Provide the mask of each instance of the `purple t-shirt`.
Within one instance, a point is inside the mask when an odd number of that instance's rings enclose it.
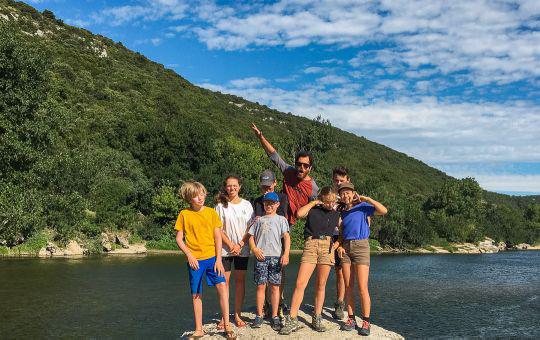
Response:
[[[341,211],[342,223],[342,231],[344,240],[358,240],[365,239],[369,238],[370,232],[368,220],[368,217],[373,215],[375,211],[375,207],[367,202],[362,202],[357,205],[346,211]]]

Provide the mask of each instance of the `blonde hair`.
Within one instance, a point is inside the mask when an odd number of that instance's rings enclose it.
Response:
[[[198,195],[202,193],[206,195],[207,191],[203,184],[199,182],[195,181],[187,181],[182,184],[182,185],[179,190],[179,195],[182,199],[188,203],[192,200],[191,199]]]

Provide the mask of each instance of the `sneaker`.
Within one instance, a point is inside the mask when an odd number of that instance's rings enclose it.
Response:
[[[279,316],[278,316],[271,318],[271,325],[272,329],[276,331],[280,331],[281,327],[281,320]]]
[[[261,316],[256,316],[251,326],[253,328],[260,328],[262,326],[263,322],[263,317]]]
[[[370,334],[370,324],[368,321],[364,320],[363,320],[361,328],[359,330],[359,334],[365,336],[369,336]]]
[[[288,335],[297,330],[301,328],[301,326],[299,323],[297,318],[293,318],[288,315],[287,315],[285,319],[285,321],[284,325],[279,332],[279,334],[284,335]]]
[[[342,325],[341,329],[347,331],[351,331],[355,329],[357,325],[355,319],[351,318],[347,318],[347,321]]]
[[[335,309],[333,315],[334,319],[341,320],[343,320],[344,316],[345,303],[342,301],[337,301],[334,306],[335,306]]]
[[[319,313],[319,315],[314,314],[312,318],[312,322],[311,325],[313,329],[319,332],[324,332],[327,330],[325,326],[322,323],[322,317]]]

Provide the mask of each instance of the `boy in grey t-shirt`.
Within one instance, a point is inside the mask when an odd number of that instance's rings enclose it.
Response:
[[[249,241],[250,247],[257,260],[255,263],[254,274],[254,280],[257,287],[256,297],[257,315],[251,327],[259,328],[262,324],[263,320],[263,306],[265,298],[265,287],[268,282],[271,288],[272,322],[272,328],[276,330],[280,330],[280,320],[278,316],[277,317],[280,297],[279,288],[281,281],[281,268],[289,263],[290,239],[288,222],[283,216],[277,215],[276,211],[280,204],[278,195],[274,192],[270,192],[264,195],[263,200],[265,215],[261,217],[250,227],[249,232],[250,236]],[[282,255],[282,237],[285,245],[284,250]]]

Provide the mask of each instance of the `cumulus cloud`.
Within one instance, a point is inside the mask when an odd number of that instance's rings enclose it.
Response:
[[[259,6],[251,11],[234,11],[230,7],[226,8],[230,16],[214,18],[210,13],[221,13],[221,7],[214,4],[205,12],[208,26],[195,28],[198,38],[211,49],[235,50],[253,47],[284,46],[292,48],[314,44],[349,46],[361,46],[369,41],[385,42],[391,46],[368,56],[363,51],[349,63],[357,68],[369,57],[379,62],[393,65],[402,64],[414,69],[426,65],[432,66],[444,74],[466,70],[470,72],[470,77],[477,85],[491,82],[506,83],[540,76],[540,35],[538,19],[540,8],[537,1],[469,1],[465,0],[447,1],[418,0],[414,1],[335,1],[329,0],[305,1],[281,1],[271,5]]]
[[[166,18],[168,19],[177,20],[184,18],[189,7],[183,0],[144,0],[146,1],[141,1],[136,5],[127,5],[105,8],[91,15],[94,22],[99,23],[106,23],[112,26],[119,26],[128,23],[136,22],[140,20],[145,21],[154,21]]]
[[[232,87],[237,88],[253,88],[258,87],[263,85],[267,83],[266,79],[258,77],[249,77],[247,78],[237,79],[229,81],[229,83]]]
[[[276,87],[268,86],[249,87],[245,85],[241,88],[207,84],[201,84],[212,89],[241,96],[253,101],[257,101],[286,112],[291,112],[313,118],[319,115],[330,120],[335,126],[354,132],[433,164],[441,162],[492,161],[531,161],[540,162],[540,150],[537,146],[538,130],[540,123],[540,109],[532,104],[516,102],[512,103],[454,103],[442,101],[434,97],[426,97],[413,99],[402,97],[389,102],[384,100],[372,101],[356,93],[355,89],[348,85],[329,89],[322,89],[315,86],[304,89],[287,91]]]

